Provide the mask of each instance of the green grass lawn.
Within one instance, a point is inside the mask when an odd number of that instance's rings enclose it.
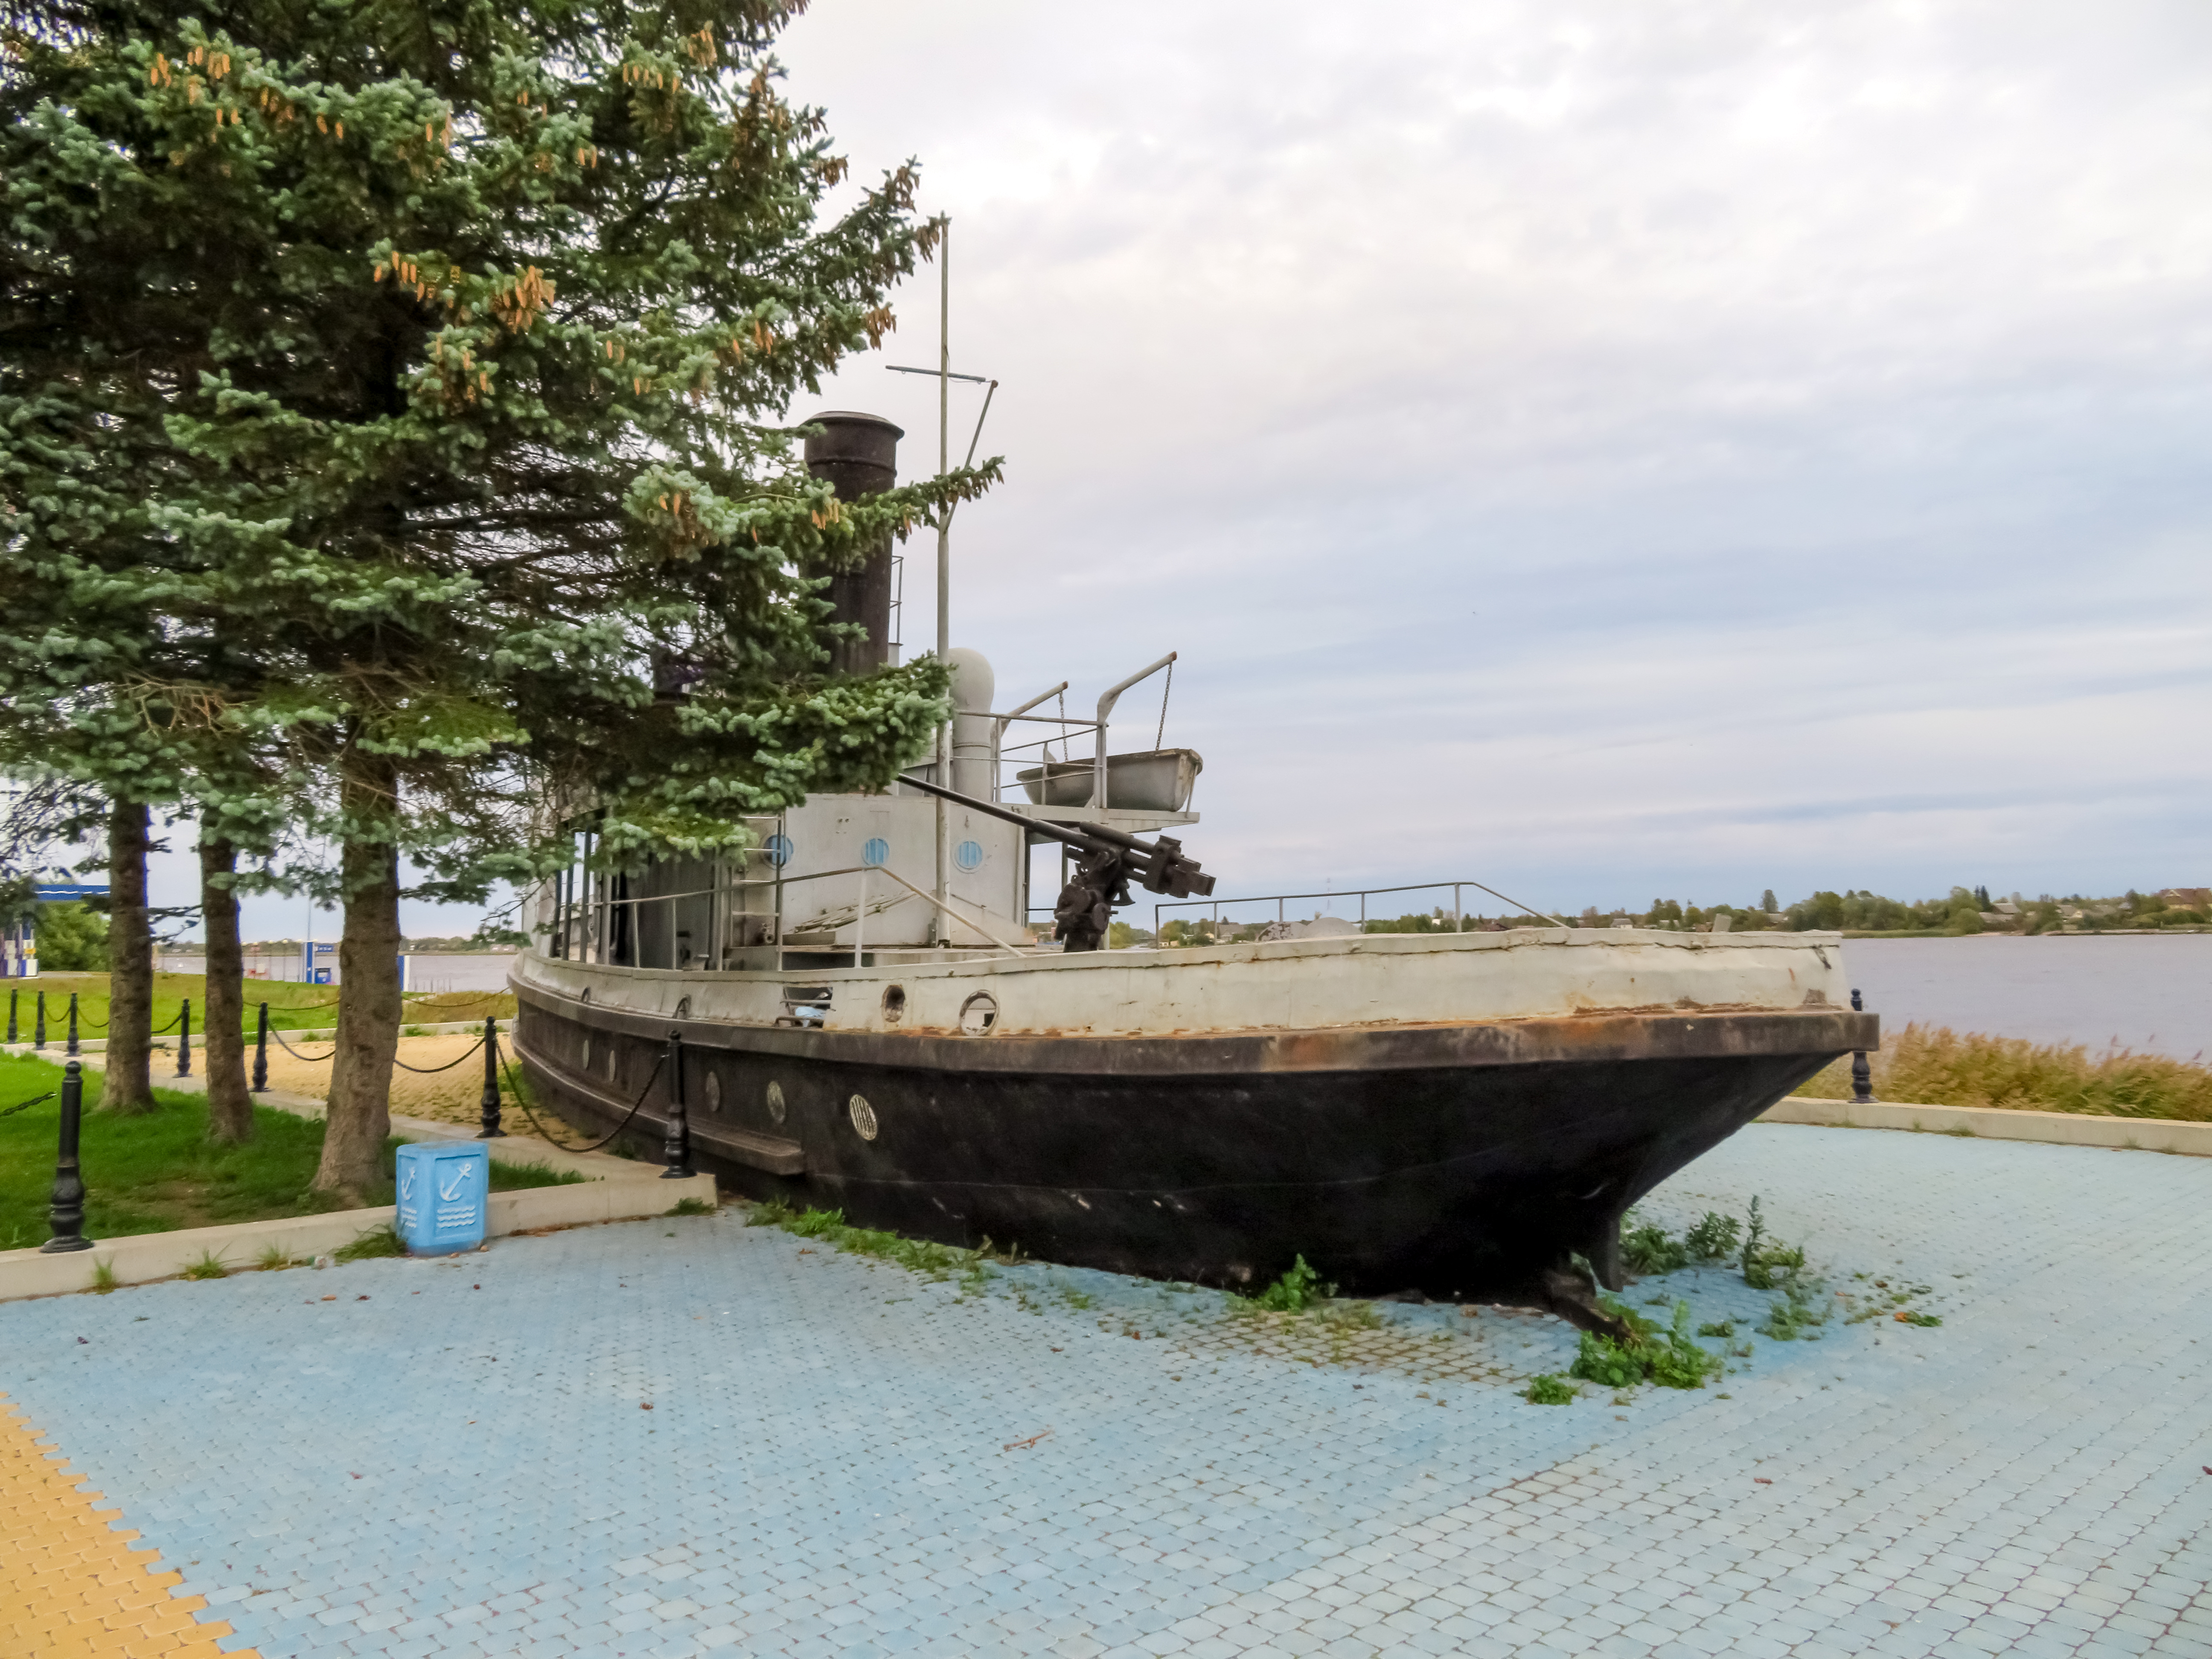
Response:
[[[36,998],[43,990],[47,1009],[47,1042],[55,1046],[66,1039],[68,1001],[72,992],[79,995],[81,1036],[86,1040],[105,1038],[109,1014],[109,975],[105,973],[52,973],[29,980],[9,981],[5,991],[15,998],[18,1040],[32,1042]],[[337,988],[294,982],[248,980],[245,985],[245,1031],[250,1037],[256,1030],[258,1002],[269,1001],[271,1028],[290,1031],[327,1029],[336,1024]],[[513,994],[502,992],[411,993],[405,997],[407,1023],[426,1024],[512,1017],[516,1009]],[[183,1000],[191,1000],[195,1037],[204,1032],[207,981],[199,975],[156,974],[153,1024],[157,1030],[173,1029]]]
[[[215,1148],[206,1142],[206,1103],[200,1095],[156,1090],[157,1111],[137,1118],[115,1118],[90,1109],[97,1101],[101,1074],[88,1070],[80,1152],[81,1171],[88,1188],[86,1235],[94,1239],[325,1212],[336,1206],[307,1190],[320,1157],[323,1122],[270,1108],[256,1108],[256,1139],[240,1148]],[[52,1099],[0,1119],[0,1250],[37,1245],[49,1237],[48,1215],[60,1103]],[[61,1085],[61,1066],[26,1057],[0,1055],[0,1110]],[[491,1189],[500,1191],[573,1182],[585,1177],[544,1166],[493,1162]],[[394,1137],[385,1145],[383,1187],[369,1201],[390,1203],[393,1152],[403,1141]]]

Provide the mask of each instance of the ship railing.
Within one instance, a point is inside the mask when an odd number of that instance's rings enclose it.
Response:
[[[1036,759],[1044,774],[1038,793],[1045,793],[1054,769],[1081,763],[1073,762],[1072,751],[1079,737],[1100,731],[1101,723],[1094,720],[1033,715],[1018,713],[991,716],[994,722],[994,738],[991,763],[994,782],[993,799],[1003,801],[1010,789],[1025,799],[1028,787],[1018,778],[1010,783],[1001,778],[1005,762],[1030,750],[1037,750]],[[1035,740],[1010,744],[1002,741],[1006,726],[1017,721],[1052,726],[1060,729]],[[1050,752],[1054,743],[1060,746],[1059,756]]]
[[[674,893],[617,897],[602,889],[584,902],[584,914],[556,920],[555,957],[606,963],[616,948],[614,919],[622,908],[629,906],[629,955],[639,956],[636,920],[645,905],[668,904],[667,968],[674,971],[691,965],[679,957],[674,904],[685,899],[722,899],[738,895],[746,887],[774,887],[771,940],[780,951],[788,945],[784,901],[786,890],[810,881],[858,875],[860,887],[852,917],[854,966],[863,961],[870,878],[879,878],[989,939],[993,945],[1018,957],[1038,952],[1001,937],[976,915],[964,915],[951,908],[956,902],[988,917],[987,908],[951,894],[947,903],[883,866],[865,865],[807,872],[802,875],[750,878]],[[848,925],[841,908],[811,921],[835,929]],[[719,958],[711,950],[702,960],[709,971]],[[890,902],[904,903],[903,895]],[[644,966],[636,961],[621,965]]]
[[[1332,906],[1339,901],[1357,901],[1358,930],[1365,932],[1368,921],[1368,901],[1370,897],[1397,894],[1450,890],[1452,898],[1449,916],[1437,918],[1443,927],[1452,932],[1463,931],[1467,919],[1463,901],[1465,890],[1470,887],[1502,901],[1514,910],[1562,927],[1571,924],[1524,904],[1478,881],[1458,879],[1360,889],[1154,902],[1154,939],[1159,939],[1168,910],[1207,910],[1217,938],[1223,926],[1224,911],[1243,906],[1272,904],[1275,907],[1274,925],[1285,927],[1291,923],[1288,904],[1318,900]],[[1255,925],[1249,917],[1232,923],[1237,926]]]
[[[1039,793],[1048,793],[1054,767],[1072,765],[1073,744],[1083,732],[1091,736],[1091,792],[1083,810],[1097,810],[1109,807],[1109,720],[1122,695],[1163,670],[1169,676],[1162,694],[1156,748],[1164,738],[1174,665],[1180,654],[1173,651],[1108,689],[1099,698],[1093,719],[1067,718],[1063,701],[1060,715],[1048,718],[1029,712],[1066,692],[1069,683],[1064,681],[1005,713],[984,715],[994,722],[990,760],[994,800],[1002,799],[1006,787],[1000,777],[1002,758],[1023,750],[1040,749],[1043,770]],[[1006,746],[1002,741],[1007,726],[1017,720],[1058,726],[1062,730],[1031,743]],[[1048,745],[1056,739],[1061,743],[1061,757],[1052,757]]]

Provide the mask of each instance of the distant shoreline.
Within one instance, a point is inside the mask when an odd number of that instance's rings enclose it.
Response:
[[[2212,927],[2173,927],[2054,930],[2032,934],[2019,933],[2008,929],[1987,929],[1973,934],[1954,934],[1941,929],[1896,930],[1842,930],[1846,939],[1958,939],[1978,938],[2042,939],[2083,939],[2112,937],[2198,936],[2212,933]]]

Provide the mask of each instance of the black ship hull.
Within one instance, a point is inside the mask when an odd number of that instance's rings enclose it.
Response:
[[[1491,1022],[1232,1035],[1109,1037],[872,1034],[644,1017],[522,986],[515,1044],[536,1092],[575,1124],[616,1129],[641,1157],[658,1157],[666,1127],[668,1036],[680,1032],[690,1145],[695,1164],[742,1195],[842,1211],[848,1221],[965,1247],[991,1243],[1044,1260],[1248,1290],[1272,1279],[1299,1256],[1348,1292],[1465,1295],[1518,1287],[1575,1251],[1616,1283],[1619,1219],[1631,1204],[1844,1052],[1877,1046],[1876,1018],[1837,1011],[1618,1013]]]

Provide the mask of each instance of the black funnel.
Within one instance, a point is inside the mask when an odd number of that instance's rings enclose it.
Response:
[[[840,500],[851,501],[889,489],[896,483],[896,450],[903,431],[879,416],[848,411],[829,411],[811,416],[805,424],[823,429],[805,441],[805,459],[811,475],[833,483]],[[866,630],[866,639],[843,642],[835,647],[832,667],[841,673],[862,673],[889,664],[890,658],[890,622],[892,582],[891,538],[887,532],[858,566],[833,578],[829,592],[837,623],[856,623]]]

